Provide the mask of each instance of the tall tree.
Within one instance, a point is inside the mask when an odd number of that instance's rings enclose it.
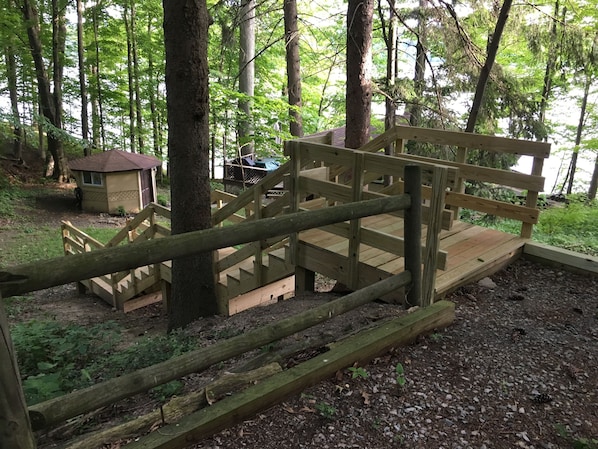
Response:
[[[409,122],[411,126],[420,126],[421,116],[421,100],[423,96],[425,85],[426,55],[426,42],[427,36],[426,31],[428,26],[426,10],[427,8],[427,0],[419,0],[419,6],[417,10],[418,23],[417,28],[417,34],[416,53],[414,79],[414,90],[415,100],[410,107]]]
[[[92,77],[95,82],[91,84],[95,87],[91,92],[92,114],[92,138],[93,146],[97,148],[105,148],[106,144],[106,133],[104,123],[104,112],[103,89],[101,79],[100,37],[100,18],[101,8],[100,1],[93,6],[92,11],[93,38],[94,62],[91,66]]]
[[[5,47],[6,75],[8,86],[13,122],[13,150],[12,150],[14,157],[19,159],[22,157],[23,139],[23,132],[19,110],[17,83],[17,72],[14,48],[11,44]]]
[[[482,106],[487,82],[494,63],[501,39],[509,14],[510,9],[512,4],[512,0],[505,0],[501,8],[494,32],[488,43],[488,47],[486,60],[481,70],[473,101],[465,130],[465,132],[473,133],[474,131],[479,112]]]
[[[140,66],[138,53],[137,24],[136,26],[137,16],[137,12],[135,4],[135,0],[131,0],[130,4],[131,18],[131,28],[132,50],[133,74],[134,81],[135,103],[136,129],[136,134],[138,146],[138,151],[142,154],[144,151],[143,126],[143,114],[141,102],[140,81],[141,83]]]
[[[385,104],[385,131],[395,125],[396,110],[397,104],[395,96],[395,89],[398,67],[397,61],[398,27],[398,20],[395,0],[389,0],[390,4],[388,22],[384,18],[384,11],[381,0],[379,0],[378,7],[386,49],[386,81]],[[391,148],[389,147],[385,153],[390,154]]]
[[[301,112],[302,101],[301,90],[301,73],[299,43],[299,36],[297,6],[296,0],[284,0],[284,15],[285,35],[288,87],[288,96],[290,107],[290,132],[292,136],[303,137],[303,122]]]
[[[134,38],[133,21],[129,14],[129,6],[128,2],[125,2],[123,13],[123,18],[126,32],[127,54],[128,95],[129,130],[129,143],[131,152],[135,153],[137,151],[136,128],[136,117],[134,79],[133,54]]]
[[[51,92],[51,85],[44,59],[39,16],[36,9],[30,0],[21,0],[20,7],[26,24],[28,39],[36,71],[40,106],[42,114],[48,121],[50,126],[47,130],[47,138],[48,148],[53,160],[52,176],[60,182],[66,182],[69,178],[69,169],[60,134],[62,130],[62,83],[64,64],[64,54],[66,33],[64,20],[65,4],[59,4],[59,0],[52,0],[52,80],[53,92]]]
[[[567,175],[567,184],[566,193],[570,194],[572,193],[575,176],[577,168],[577,164],[580,146],[587,116],[586,112],[588,104],[588,99],[593,79],[590,69],[584,73],[585,79],[583,95],[581,101],[580,114],[576,131],[575,144],[570,163]]]
[[[349,0],[347,16],[347,56],[346,71],[347,75],[346,94],[346,125],[345,146],[349,148],[358,148],[364,145],[370,138],[370,123],[372,92],[371,78],[373,13],[374,5],[373,0]]]
[[[542,140],[547,140],[547,135],[545,131],[545,124],[546,112],[553,85],[553,78],[558,54],[557,50],[558,46],[558,18],[560,5],[559,0],[555,0],[554,10],[550,32],[550,36],[551,38],[549,42],[546,66],[543,81],[542,93],[539,110],[539,122],[543,128],[543,133]]]
[[[168,121],[168,145],[171,175],[172,217],[172,233],[177,234],[211,227],[211,208],[209,174],[209,126],[208,41],[209,16],[205,0],[163,0],[164,32],[166,55],[166,78]],[[168,303],[169,330],[185,326],[199,317],[217,314],[217,305],[212,252],[173,260],[171,299]]]
[[[239,121],[239,137],[242,155],[251,154],[254,152],[252,118],[252,106],[254,94],[255,82],[255,12],[256,4],[255,0],[242,0],[240,12],[240,42],[239,65],[239,92],[245,96],[239,102],[240,113],[241,117]]]
[[[82,0],[76,0],[77,12],[77,43],[79,72],[79,80],[81,104],[81,131],[84,148],[84,155],[87,156],[91,154],[91,149],[89,143],[89,128],[88,105],[87,84],[86,80],[84,50],[85,48],[83,22],[83,4]]]

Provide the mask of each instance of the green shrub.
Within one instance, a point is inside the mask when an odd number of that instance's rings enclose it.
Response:
[[[157,200],[158,204],[164,207],[168,207],[169,201],[167,195],[163,194],[158,194],[157,196]]]
[[[92,379],[86,368],[97,360],[102,358],[115,347],[118,340],[117,326],[113,321],[88,327],[51,321],[34,321],[16,324],[11,331],[21,373],[25,395],[29,404],[40,402],[90,384]]]

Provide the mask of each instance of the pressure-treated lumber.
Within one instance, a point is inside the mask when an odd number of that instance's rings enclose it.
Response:
[[[19,371],[15,352],[10,335],[7,318],[4,307],[2,296],[0,295],[0,385],[0,449],[36,449],[36,443],[32,431],[25,400],[21,387]],[[9,282],[18,279],[0,272],[0,282]]]
[[[598,275],[598,257],[597,257],[547,245],[536,242],[527,241],[523,249],[523,254],[524,258],[540,262],[541,263],[561,267],[569,271],[585,274]]]
[[[78,254],[5,268],[13,275],[22,275],[28,277],[24,282],[16,284],[0,284],[0,292],[6,297],[64,284],[167,260],[268,238],[342,221],[404,209],[411,207],[411,201],[408,195],[395,196],[341,205],[320,210],[296,212],[282,216],[246,222],[233,226],[196,231],[143,242],[138,244],[99,249],[90,253]]]
[[[221,377],[199,390],[183,396],[173,398],[161,408],[118,425],[87,434],[68,445],[63,449],[96,449],[117,440],[127,439],[146,432],[159,422],[171,423],[206,406],[211,405],[222,398],[225,394],[233,392],[238,389],[264,379],[281,371],[279,363],[271,363],[248,372],[238,373],[226,373]]]
[[[426,307],[433,303],[435,295],[436,272],[438,265],[438,251],[440,239],[441,225],[439,218],[440,212],[445,206],[445,198],[444,189],[434,188],[431,200],[430,208],[434,219],[428,224],[426,238],[426,252],[422,262],[424,262],[422,296],[420,305]],[[445,186],[448,173],[446,167],[438,166],[434,169],[432,186]]]
[[[405,192],[411,196],[412,200],[412,207],[405,211],[405,240],[404,244],[405,254],[405,269],[412,274],[412,282],[406,296],[407,304],[413,306],[420,306],[422,297],[421,243],[421,236],[422,232],[421,225],[422,220],[421,193],[421,171],[417,165],[407,165],[405,168]]]
[[[169,360],[107,381],[33,406],[29,408],[33,428],[37,430],[63,421],[67,419],[125,398],[186,375],[204,370],[214,364],[242,354],[249,350],[257,348],[322,322],[377,299],[388,293],[408,285],[411,281],[410,272],[404,272],[383,280],[346,296],[267,326],[252,330],[222,342],[173,358]]]
[[[234,396],[224,399],[210,408],[201,410],[186,417],[177,423],[165,427],[125,446],[126,449],[178,449],[186,447],[222,429],[240,422],[278,403],[287,397],[332,376],[337,371],[357,363],[363,364],[395,347],[408,343],[421,334],[450,325],[454,320],[454,304],[446,301],[441,301],[429,307],[385,323],[378,327],[358,334],[336,345],[329,351],[279,374]]]

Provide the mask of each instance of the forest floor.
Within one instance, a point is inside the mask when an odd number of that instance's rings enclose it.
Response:
[[[245,421],[220,432],[191,447],[219,449],[338,448],[598,448],[598,279],[520,260],[482,282],[463,287],[446,298],[456,304],[456,320],[450,327],[419,338],[407,347],[398,347],[360,369],[340,371],[334,376]],[[124,328],[124,340],[132,344],[138,336],[165,333],[166,318],[159,304],[123,314],[92,295],[80,295],[72,284],[39,291],[10,319],[14,322],[39,318],[84,324],[114,320]],[[321,283],[316,293],[245,311],[230,318],[216,317],[197,321],[189,329],[204,346],[337,298],[339,294],[327,291],[331,283]],[[77,212],[71,188],[62,189],[49,185],[34,207],[22,210],[16,218],[0,217],[0,252],[10,246],[11,219],[58,227],[61,220],[67,219],[77,226],[122,226],[122,218]],[[309,337],[352,332],[406,312],[399,306],[376,302],[304,333],[283,340],[278,346],[292,345]],[[106,408],[85,420],[85,430],[104,428],[156,407],[156,400],[149,395],[139,395]],[[260,350],[183,379],[185,392],[193,391],[259,354]],[[40,448],[65,447],[65,439],[82,430],[73,426],[38,435]],[[131,438],[106,442],[103,448],[117,449]],[[399,364],[404,368],[404,386],[399,385],[396,369]],[[296,363],[297,354],[283,362],[284,367]]]

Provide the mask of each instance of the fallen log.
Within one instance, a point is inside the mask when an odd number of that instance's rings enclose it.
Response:
[[[220,378],[196,392],[172,399],[161,408],[116,426],[88,434],[67,445],[64,449],[94,449],[118,440],[125,440],[147,432],[154,428],[159,428],[162,423],[166,424],[174,422],[189,414],[214,403],[219,400],[225,395],[245,386],[261,380],[281,371],[280,364],[273,363],[248,372],[240,373],[226,373]]]
[[[410,272],[402,272],[338,299],[269,325],[253,330],[219,343],[187,353],[169,360],[95,385],[84,389],[31,406],[29,412],[33,429],[38,430],[61,422],[65,420],[117,401],[189,374],[202,371],[214,364],[242,354],[248,351],[270,343],[322,322],[368,303],[392,291],[407,286],[411,281]]]
[[[448,326],[454,321],[454,304],[447,301],[440,301],[428,307],[385,323],[376,328],[357,334],[323,354],[276,375],[257,385],[253,386],[238,394],[224,399],[213,406],[191,414],[176,423],[161,428],[160,432],[154,432],[132,443],[125,445],[123,449],[181,449],[223,429],[236,424],[280,402],[285,398],[334,375],[336,371],[352,366],[356,362],[362,365],[396,347],[414,340],[418,335]]]

